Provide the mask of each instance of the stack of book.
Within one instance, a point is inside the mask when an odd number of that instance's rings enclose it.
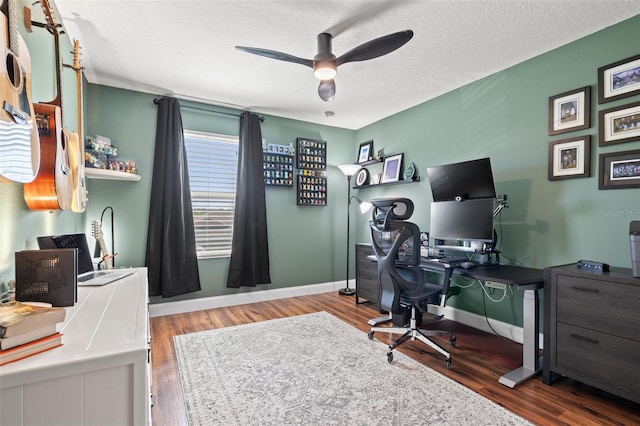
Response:
[[[57,331],[57,324],[65,320],[66,310],[60,307],[49,307],[37,306],[15,301],[0,305],[0,366],[49,350],[62,345],[62,334]]]

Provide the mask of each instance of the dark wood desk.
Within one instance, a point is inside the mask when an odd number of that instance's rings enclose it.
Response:
[[[517,287],[524,290],[523,301],[523,365],[516,369],[500,377],[499,383],[511,388],[533,376],[542,370],[542,358],[539,354],[539,292],[544,286],[543,270],[539,269],[505,265],[480,265],[467,269],[454,267],[453,274],[483,281],[489,281]],[[424,260],[420,263],[422,268],[433,271],[444,271],[444,266],[433,260]]]

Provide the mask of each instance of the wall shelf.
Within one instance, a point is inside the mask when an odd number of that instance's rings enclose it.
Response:
[[[354,186],[353,189],[367,189],[377,187],[378,187],[401,184],[406,184],[415,183],[420,181],[420,177],[418,176],[411,180],[401,180],[393,182],[382,183],[376,184],[370,184],[359,186]]]
[[[112,180],[133,181],[138,181],[142,178],[140,175],[124,172],[111,170],[91,168],[86,167],[85,170],[85,174],[87,178],[96,179]]]

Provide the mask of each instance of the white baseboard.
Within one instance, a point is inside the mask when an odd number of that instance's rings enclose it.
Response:
[[[444,315],[445,318],[492,334],[496,333],[499,335],[521,344],[523,343],[523,328],[501,321],[473,313],[455,308],[451,307],[431,307],[434,309],[429,309],[430,312],[437,315]],[[542,349],[543,341],[543,334],[539,332],[539,348]]]
[[[345,281],[333,282],[266,290],[262,290],[226,295],[172,302],[153,304],[149,306],[150,317],[155,317],[237,305],[248,304],[264,301],[337,291],[345,286]],[[432,313],[445,316],[445,318],[493,334],[495,330],[499,335],[521,344],[523,340],[523,328],[511,324],[489,318],[490,328],[484,316],[451,307],[434,307]],[[351,288],[355,288],[355,280],[350,280],[349,284]],[[542,334],[540,335],[539,341],[541,349],[543,340]]]
[[[222,307],[239,305],[286,298],[330,292],[338,290],[345,287],[345,281],[333,282],[266,290],[262,290],[225,295],[171,302],[152,304],[149,305],[149,316],[153,317],[183,313],[209,309]],[[349,284],[352,289],[355,285],[355,280],[350,280]]]

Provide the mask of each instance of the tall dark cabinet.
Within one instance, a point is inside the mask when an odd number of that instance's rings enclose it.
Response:
[[[374,254],[371,245],[367,244],[356,244],[356,304],[368,302],[379,309],[380,287],[378,277],[377,262],[367,259],[367,257]],[[360,299],[366,299],[362,302]]]
[[[544,352],[543,382],[550,385],[558,376],[565,376],[627,399],[640,403],[638,358],[640,353],[640,278],[633,278],[630,268],[611,268],[610,272],[597,273],[578,268],[574,264],[544,269]]]

